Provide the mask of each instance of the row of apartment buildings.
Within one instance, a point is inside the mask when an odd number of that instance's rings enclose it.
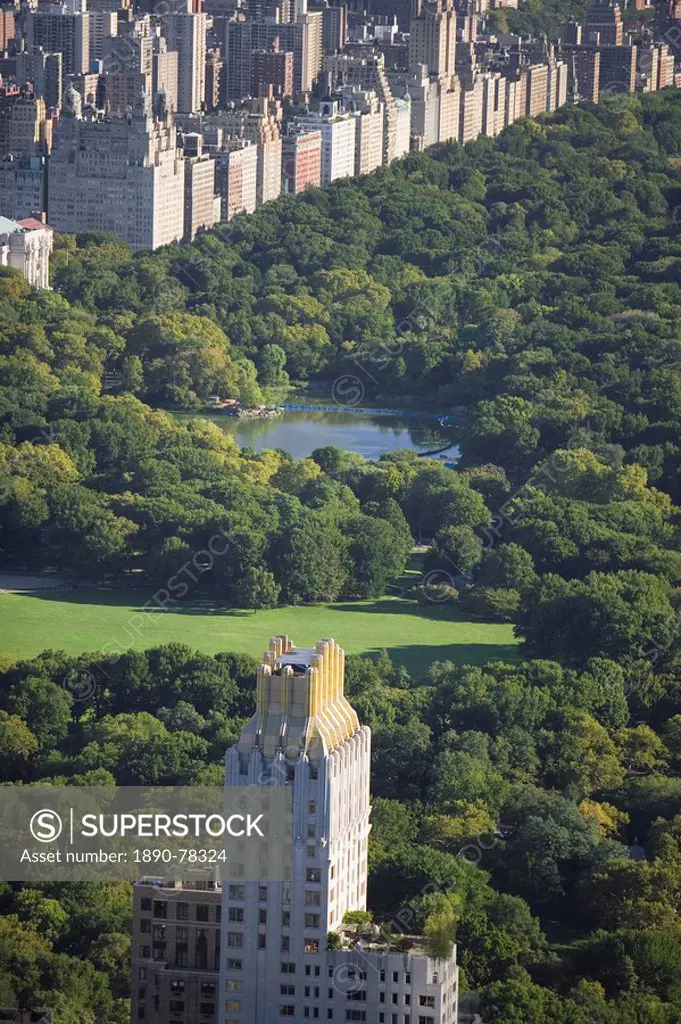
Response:
[[[371,172],[401,156],[445,141],[470,142],[481,134],[495,136],[520,117],[535,117],[572,101],[597,101],[601,92],[664,88],[675,83],[674,58],[667,43],[624,35],[619,5],[608,2],[590,8],[584,28],[568,23],[558,44],[537,40],[477,38],[481,20],[464,0],[441,0],[414,0],[405,59],[387,61],[384,53],[372,45],[348,44],[340,48],[342,20],[327,18],[328,7],[310,12],[305,1],[275,0],[213,19],[225,35],[226,75],[244,72],[234,92],[241,97],[213,111],[205,101],[205,75],[209,66],[205,11],[195,9],[200,0],[181,0],[186,10],[173,10],[159,20],[121,8],[101,42],[104,61],[86,73],[72,74],[58,104],[47,104],[66,65],[71,66],[71,50],[52,55],[36,44],[27,50],[25,27],[11,67],[33,80],[0,84],[0,212],[14,221],[37,216],[62,233],[109,229],[140,250],[193,239],[197,233],[286,194]],[[83,6],[81,11],[28,11],[68,20],[116,7],[119,0],[70,0]],[[306,33],[316,18],[322,42],[309,49]],[[249,98],[255,65],[262,97]],[[250,33],[232,53],[233,32]],[[325,23],[333,52],[322,53]],[[46,46],[61,45],[59,37],[44,37]],[[257,36],[263,25],[277,33]]]

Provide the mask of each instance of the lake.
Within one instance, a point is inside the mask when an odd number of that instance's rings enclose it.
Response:
[[[220,414],[210,415],[206,417],[234,435],[238,444],[256,451],[278,448],[286,451],[296,458],[307,457],[317,448],[331,445],[360,454],[367,460],[376,460],[382,455],[400,449],[407,449],[423,452],[449,445],[442,454],[449,461],[455,461],[460,453],[453,440],[453,428],[440,425],[437,419],[420,418],[417,413],[396,416],[378,415],[357,411],[284,410],[276,419],[239,419]]]

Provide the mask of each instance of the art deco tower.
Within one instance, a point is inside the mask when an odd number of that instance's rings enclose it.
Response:
[[[455,950],[447,960],[434,960],[403,936],[397,949],[370,937],[362,941],[342,924],[346,912],[366,908],[367,854],[369,831],[370,730],[361,724],[344,695],[344,652],[331,638],[311,648],[296,648],[285,635],[273,639],[258,670],[255,714],[245,726],[239,740],[226,754],[226,785],[288,786],[292,788],[293,843],[291,881],[223,883],[220,971],[219,1024],[276,1024],[287,1019],[299,1024],[305,1019],[371,1022],[375,1024],[455,1024],[457,1017],[457,972]],[[335,948],[329,949],[329,932],[336,936]]]

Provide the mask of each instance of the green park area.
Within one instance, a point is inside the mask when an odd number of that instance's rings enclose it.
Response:
[[[177,641],[206,653],[230,650],[260,654],[269,636],[286,632],[298,645],[310,645],[321,637],[333,636],[348,653],[372,654],[385,647],[395,662],[402,665],[418,677],[432,661],[450,659],[462,664],[517,657],[512,625],[468,621],[447,603],[422,606],[412,600],[394,597],[326,605],[283,607],[259,611],[225,608],[210,600],[179,603],[164,610],[154,610],[148,596],[137,592],[76,591],[54,590],[0,594],[0,616],[3,623],[0,640],[0,655],[5,659],[30,658],[45,649],[60,649],[72,655],[101,649],[111,652],[145,648]]]

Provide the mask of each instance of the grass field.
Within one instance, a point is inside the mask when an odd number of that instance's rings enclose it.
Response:
[[[310,607],[287,607],[255,612],[221,607],[212,602],[184,602],[165,611],[143,611],[146,596],[136,591],[56,590],[0,594],[0,656],[13,659],[32,657],[47,648],[60,649],[72,654],[103,649],[110,652],[154,646],[176,640],[206,653],[234,650],[260,655],[271,635],[286,632],[298,645],[310,645],[322,637],[333,636],[348,653],[370,654],[386,647],[393,659],[417,676],[434,660],[480,663],[492,659],[513,659],[518,657],[511,625],[470,622],[456,614],[450,605],[432,604],[422,608],[412,600],[394,597]]]

